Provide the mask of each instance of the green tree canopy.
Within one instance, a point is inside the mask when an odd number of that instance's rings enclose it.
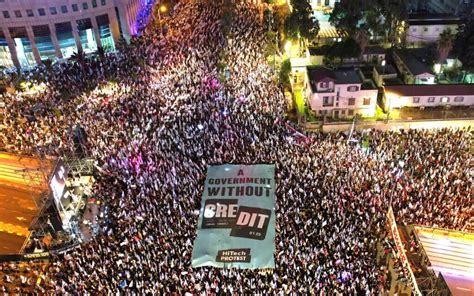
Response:
[[[339,62],[342,63],[344,59],[349,58],[355,58],[360,56],[361,52],[361,50],[359,44],[352,38],[348,38],[344,40],[344,41],[336,43],[331,46],[327,55],[327,58],[334,61],[335,60],[339,59]]]
[[[361,12],[362,2],[361,0],[342,0],[336,4],[333,11],[330,16],[329,21],[336,29],[340,34],[345,32],[349,34],[349,35],[353,35],[357,29],[357,25],[362,16]]]
[[[365,14],[365,19],[366,27],[370,32],[376,41],[378,35],[382,34],[383,30],[382,19],[381,8],[376,5],[368,9]]]
[[[286,18],[284,26],[285,30],[285,34],[291,39],[295,39],[299,36],[306,39],[310,40],[315,39],[319,31],[319,23],[316,18],[312,14],[313,12],[308,0],[292,0],[292,4],[293,10]]]
[[[446,28],[440,35],[437,44],[438,58],[438,62],[442,64],[447,58],[453,47],[454,36],[450,28]]]
[[[474,71],[474,19],[464,25],[460,26],[460,27],[454,41],[454,51],[458,58],[462,63],[463,67],[471,71]]]

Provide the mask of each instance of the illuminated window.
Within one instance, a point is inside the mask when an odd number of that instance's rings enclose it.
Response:
[[[99,34],[101,41],[102,47],[106,52],[110,52],[115,50],[115,46],[113,37],[111,33],[110,24],[109,19],[107,14],[105,14],[96,17],[96,21],[98,26]]]
[[[41,25],[39,26],[34,26],[32,27],[34,38],[41,60],[51,59],[52,61],[55,57],[55,50],[54,46],[52,42],[50,30],[48,25]]]
[[[450,99],[449,97],[441,97],[440,100],[441,103],[448,103]]]
[[[354,92],[359,90],[358,86],[349,86],[347,89],[347,91],[352,92]]]
[[[65,58],[69,58],[74,52],[77,52],[77,49],[74,37],[72,31],[72,27],[70,22],[66,22],[62,23],[59,23],[55,24],[55,29],[58,41],[59,46],[63,57]]]
[[[97,44],[95,38],[95,34],[94,34],[91,20],[88,18],[84,19],[78,20],[76,22],[77,25],[77,29],[80,40],[84,53],[88,53],[95,52],[97,49]]]
[[[326,106],[332,106],[334,105],[334,101],[333,97],[332,97],[327,96],[323,97],[323,107]]]
[[[14,66],[13,62],[11,58],[11,54],[8,45],[8,43],[5,37],[4,33],[0,28],[0,65],[4,65],[6,67],[12,67]]]
[[[25,68],[35,65],[36,61],[34,57],[32,48],[30,39],[29,40],[27,31],[25,27],[11,27],[9,29],[11,37],[15,44],[16,55],[21,66]]]

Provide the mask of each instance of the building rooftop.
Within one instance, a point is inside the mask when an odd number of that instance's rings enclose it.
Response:
[[[362,83],[362,81],[359,75],[355,69],[345,69],[343,70],[335,70],[334,73],[336,77],[336,83],[339,84],[358,84]]]
[[[408,23],[411,26],[420,26],[439,25],[458,25],[462,23],[461,20],[457,19],[459,20],[409,20]]]
[[[439,20],[454,19],[458,19],[460,18],[454,15],[455,14],[445,13],[412,13],[411,15],[410,13],[408,19],[411,20]]]
[[[397,72],[393,66],[389,64],[388,64],[384,66],[378,65],[375,66],[375,69],[379,75],[383,75],[381,74],[388,75],[397,74]]]
[[[327,79],[332,80],[336,80],[336,77],[333,70],[327,68],[322,66],[310,66],[306,69],[308,70],[308,74],[311,80],[318,82]]]
[[[384,79],[383,81],[383,85],[387,86],[392,85],[403,85],[403,81],[397,77],[398,78],[394,78]]]
[[[330,47],[329,45],[323,45],[325,46],[317,47],[309,47],[308,49],[311,56],[326,55]]]
[[[417,96],[465,96],[474,94],[474,84],[438,84],[434,85],[386,85],[385,90],[386,94],[388,92],[397,94],[400,96],[408,97]]]
[[[325,67],[319,66],[307,66],[307,71],[310,83],[311,88],[313,92],[317,92],[317,83],[324,80],[331,80],[335,81],[336,77],[333,72],[333,71]]]
[[[307,69],[311,87],[313,92],[317,92],[317,84],[322,81],[326,81],[330,80],[335,81],[336,84],[361,84],[362,80],[358,72],[354,68],[340,69],[336,70],[332,70],[322,66],[308,66]]]
[[[413,75],[419,75],[425,73],[434,74],[430,68],[429,66],[422,62],[423,60],[419,54],[419,52],[410,50],[399,50],[395,52],[395,53],[403,62],[408,68]],[[426,58],[425,61],[426,63]]]
[[[415,14],[409,14],[408,25],[441,25],[456,24],[460,24],[461,22],[460,18],[452,14],[442,13],[419,13]]]
[[[365,48],[363,54],[385,54],[385,49],[380,46],[369,46]]]

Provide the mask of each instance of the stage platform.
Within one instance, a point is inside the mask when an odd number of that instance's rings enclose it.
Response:
[[[434,271],[442,274],[451,292],[455,296],[474,295],[474,233],[462,232],[432,228],[415,226],[416,233],[426,253]]]
[[[48,186],[44,179],[44,172],[47,171],[51,172],[54,164],[50,161],[40,161],[34,158],[17,156],[10,154],[0,153],[0,255],[13,254],[18,254],[29,235],[29,227],[32,220],[40,211],[36,203],[40,203],[42,193],[48,191]]]

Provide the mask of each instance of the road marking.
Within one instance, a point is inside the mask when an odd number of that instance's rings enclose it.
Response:
[[[471,289],[461,287],[457,287],[455,288],[461,290],[466,291],[471,291]]]

